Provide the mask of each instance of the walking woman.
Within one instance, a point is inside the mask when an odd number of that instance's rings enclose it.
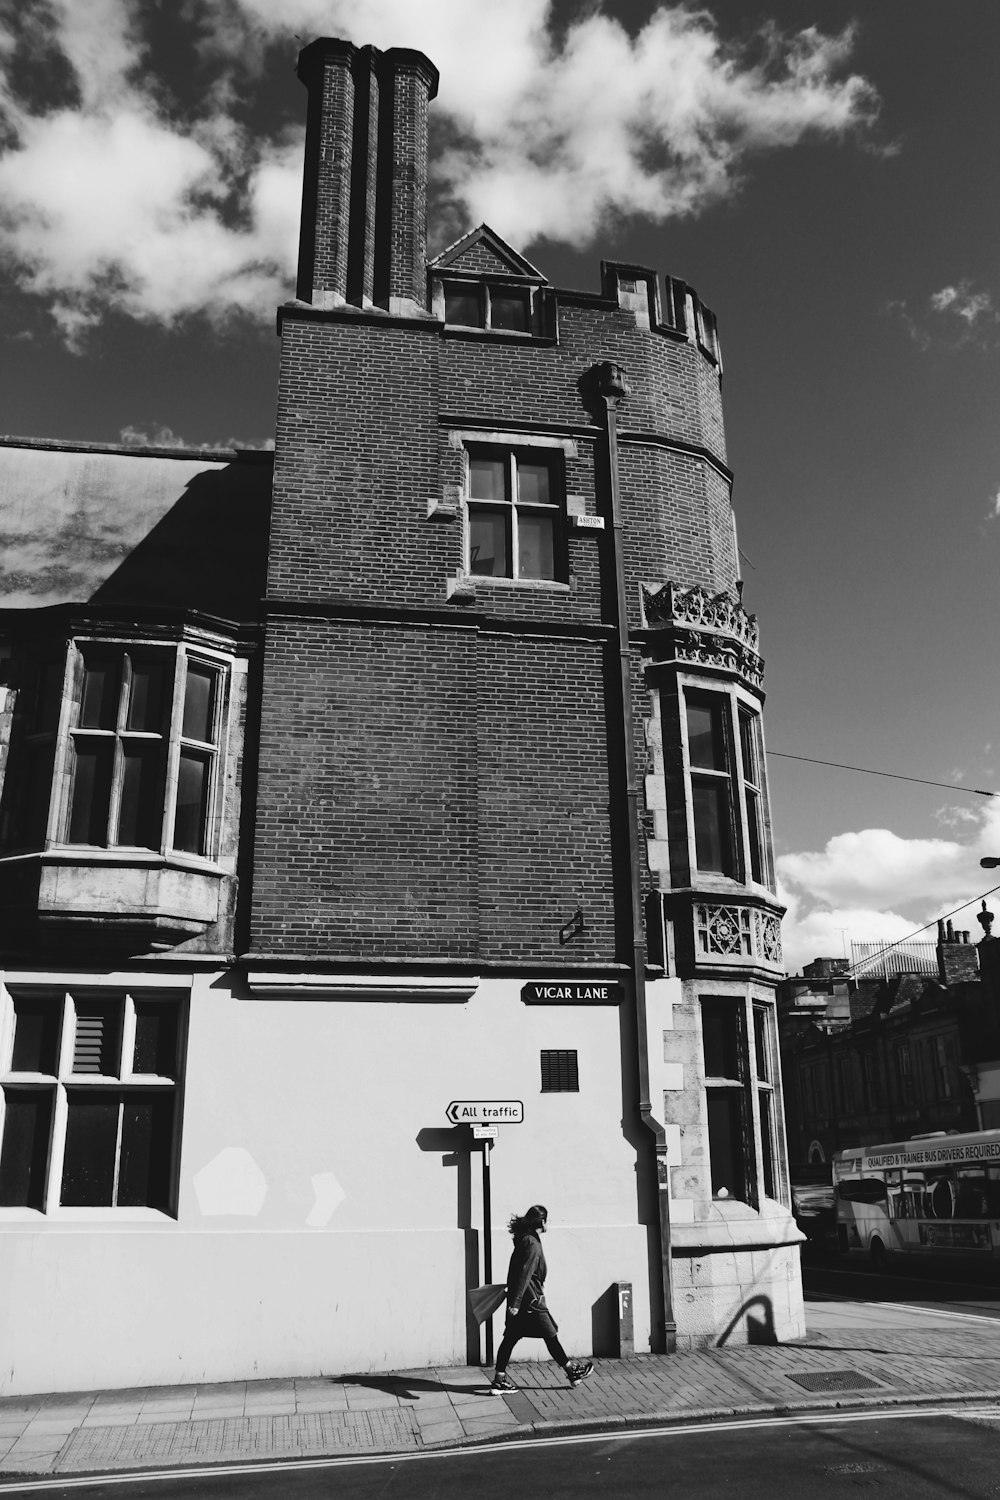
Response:
[[[546,1307],[544,1289],[547,1267],[539,1236],[546,1231],[547,1208],[535,1204],[522,1216],[513,1216],[508,1225],[515,1244],[507,1274],[507,1316],[504,1336],[497,1355],[495,1375],[490,1390],[494,1396],[519,1389],[506,1373],[506,1368],[516,1343],[523,1337],[542,1338],[551,1356],[565,1372],[571,1386],[576,1387],[592,1373],[593,1362],[570,1361],[557,1337],[557,1325]]]

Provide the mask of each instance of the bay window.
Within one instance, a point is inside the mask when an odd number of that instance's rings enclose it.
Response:
[[[753,1165],[749,1133],[746,1044],[743,1001],[737,998],[703,997],[701,1003],[711,1185],[713,1197],[748,1201]]]
[[[770,873],[767,847],[763,758],[759,714],[728,692],[685,688],[684,714],[690,794],[692,869],[746,882],[769,885]]]
[[[72,644],[68,655],[36,665],[19,696],[2,824],[4,849],[67,845],[107,849],[135,849],[212,858],[227,678],[225,662],[187,647],[85,640]]]
[[[761,1198],[779,1197],[779,1146],[774,1057],[773,1006],[743,996],[701,996],[700,1004],[708,1131],[709,1162],[712,1198],[740,1200],[758,1208]]]

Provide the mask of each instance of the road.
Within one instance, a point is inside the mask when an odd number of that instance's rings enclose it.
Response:
[[[511,1443],[445,1455],[381,1458],[360,1463],[337,1460],[275,1466],[259,1472],[178,1474],[155,1478],[132,1475],[91,1483],[44,1482],[14,1491],[0,1485],[0,1494],[44,1495],[69,1500],[326,1500],[506,1500],[513,1496],[551,1500],[661,1500],[665,1494],[697,1496],[697,1500],[801,1500],[843,1500],[861,1488],[912,1500],[977,1500],[1000,1495],[1000,1410],[988,1415],[845,1413],[821,1417],[734,1421],[709,1427]]]
[[[833,1256],[809,1258],[808,1253],[803,1259],[803,1287],[807,1302],[820,1307],[824,1301],[845,1299],[862,1304],[879,1303],[884,1309],[891,1303],[899,1321],[907,1322],[906,1313],[918,1314],[920,1309],[952,1315],[956,1318],[1000,1319],[1000,1273],[979,1267],[967,1271],[941,1264],[932,1274],[923,1265],[901,1264],[881,1273],[871,1270],[864,1261],[852,1262]]]

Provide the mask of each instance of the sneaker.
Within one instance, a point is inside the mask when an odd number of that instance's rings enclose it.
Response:
[[[504,1373],[498,1373],[492,1381],[490,1388],[490,1394],[496,1396],[501,1396],[507,1393],[515,1392],[519,1389],[513,1381]]]
[[[573,1361],[567,1367],[567,1373],[571,1387],[575,1388],[591,1375],[594,1367],[592,1362]]]

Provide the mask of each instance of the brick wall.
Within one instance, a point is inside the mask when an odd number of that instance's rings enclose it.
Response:
[[[470,958],[476,953],[476,688],[474,639],[468,632],[347,620],[291,619],[270,622],[266,650],[252,944],[254,951],[375,959],[401,955]]]
[[[568,586],[523,588],[476,578],[472,600],[449,599],[447,585],[462,569],[462,521],[453,504],[463,469],[455,432],[539,433],[576,444],[566,461],[567,492],[610,519],[602,425],[584,403],[580,377],[607,357],[624,364],[635,393],[620,407],[620,453],[629,609],[637,626],[639,581],[730,588],[737,574],[715,369],[694,346],[636,328],[633,314],[592,298],[568,299],[560,311],[560,341],[455,337],[432,321],[288,309],[284,316],[270,562],[252,943],[255,952],[357,961],[403,958],[497,964],[607,962],[628,957],[628,915],[614,906],[627,848],[623,826],[611,530],[567,532]],[[647,768],[643,721],[649,696],[635,652],[635,745],[640,779]],[[580,907],[586,932],[562,949],[558,932]]]
[[[294,618],[271,620],[266,653],[252,944],[254,951],[355,959],[438,957],[486,962],[614,960],[615,952],[608,734],[605,721],[606,645],[602,642],[416,624]],[[581,906],[588,930],[563,954],[558,931]]]

